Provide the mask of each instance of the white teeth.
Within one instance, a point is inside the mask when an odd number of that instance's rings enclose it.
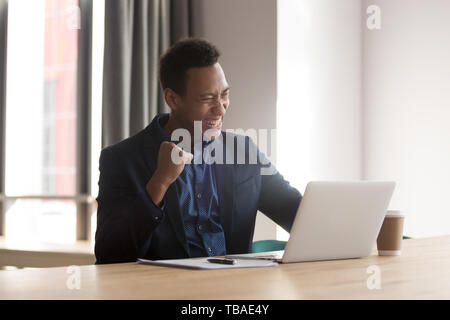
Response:
[[[220,120],[215,120],[217,121],[206,121],[207,125],[210,126],[218,126],[220,124]]]

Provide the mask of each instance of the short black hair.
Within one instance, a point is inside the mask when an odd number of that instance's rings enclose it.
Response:
[[[175,43],[160,57],[159,64],[159,78],[162,89],[170,88],[180,95],[184,95],[186,89],[185,76],[188,69],[196,67],[205,67],[213,65],[217,63],[220,53],[216,47],[207,41],[199,38],[186,38]]]

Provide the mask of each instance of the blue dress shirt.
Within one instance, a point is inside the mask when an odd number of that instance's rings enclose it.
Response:
[[[184,169],[175,182],[186,238],[188,243],[189,253],[189,257],[217,256],[226,254],[225,235],[220,221],[219,210],[219,202],[216,184],[215,171],[215,164],[206,164],[203,160],[201,164],[186,164]],[[163,127],[168,120],[169,114],[160,114],[157,122],[160,135],[161,141],[171,141],[171,137],[164,131]],[[209,141],[202,143],[202,151],[205,146],[214,142]]]

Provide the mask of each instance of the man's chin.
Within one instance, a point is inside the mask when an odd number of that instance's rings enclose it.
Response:
[[[208,129],[203,132],[203,135],[206,140],[213,140],[219,137],[221,133],[221,127],[217,127],[219,128],[212,128]]]

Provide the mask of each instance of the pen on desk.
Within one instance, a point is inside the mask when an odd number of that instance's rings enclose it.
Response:
[[[206,260],[211,263],[225,264],[232,265],[236,264],[235,263],[235,260],[231,259],[223,258],[225,259],[215,258],[210,258]]]

